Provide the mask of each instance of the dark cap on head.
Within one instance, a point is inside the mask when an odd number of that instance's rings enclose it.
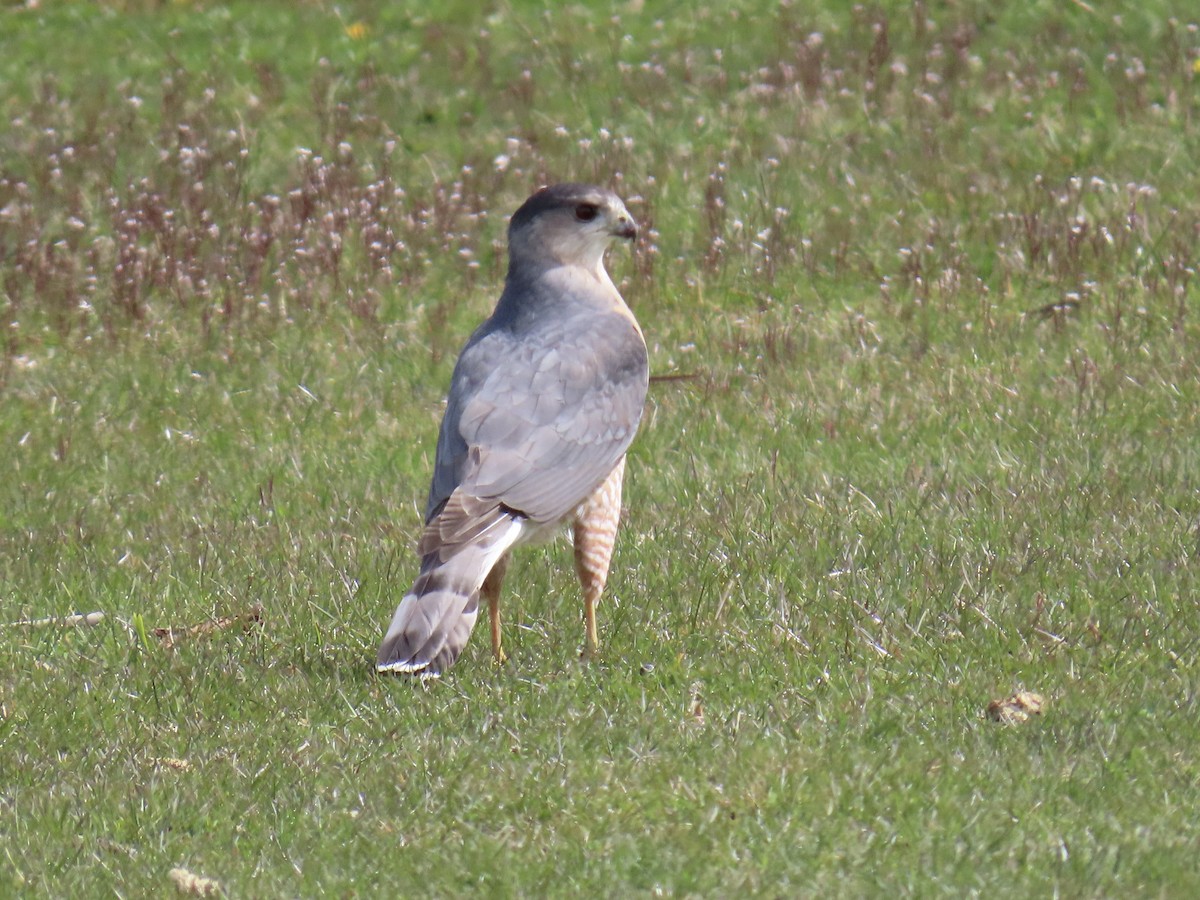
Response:
[[[583,202],[603,203],[604,199],[613,195],[607,189],[591,184],[569,182],[547,186],[536,192],[513,214],[509,226],[510,231],[521,227],[541,213],[558,208],[568,208]]]

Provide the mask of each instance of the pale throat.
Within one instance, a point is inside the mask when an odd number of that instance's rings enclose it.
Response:
[[[573,293],[581,288],[587,290],[589,285],[599,284],[614,295],[618,292],[604,265],[604,255],[605,247],[603,243],[596,252],[586,257],[578,254],[572,256],[570,262],[560,261],[558,265],[547,268],[543,275],[544,280],[558,290]]]

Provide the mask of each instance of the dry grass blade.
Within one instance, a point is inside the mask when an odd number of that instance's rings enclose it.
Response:
[[[262,604],[256,604],[245,612],[219,618],[189,626],[177,627],[161,627],[153,629],[152,634],[161,640],[166,648],[173,647],[179,640],[189,638],[204,636],[239,626],[247,630],[262,622]]]
[[[154,765],[158,767],[172,769],[178,771],[187,771],[191,769],[191,763],[185,759],[170,757],[156,757],[151,760]]]

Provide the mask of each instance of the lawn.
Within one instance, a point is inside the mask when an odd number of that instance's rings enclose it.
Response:
[[[1030,1],[1024,4],[595,3],[551,8],[519,0],[478,9],[475,4],[49,3],[0,7],[0,449],[0,895],[125,897],[220,891],[229,896],[1190,896],[1200,893],[1200,285],[1200,30],[1181,4]],[[644,229],[635,249],[614,248],[608,265],[647,334],[655,382],[627,472],[624,523],[600,619],[601,659],[583,664],[581,606],[566,540],[516,556],[505,593],[507,665],[495,667],[484,627],[446,678],[428,684],[373,673],[375,646],[411,578],[441,406],[457,350],[499,294],[506,219],[535,186],[557,180],[596,180],[620,192]],[[1042,712],[1022,722],[993,722],[987,706],[1022,689],[1042,696]]]

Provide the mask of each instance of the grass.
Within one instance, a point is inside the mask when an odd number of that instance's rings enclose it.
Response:
[[[1198,29],[1164,1],[1115,15],[1105,4],[880,4],[839,11],[745,1],[723,10],[579,5],[550,12],[524,1],[435,13],[413,4],[71,4],[5,8],[0,111],[0,391],[0,624],[103,610],[95,628],[6,624],[0,631],[0,894],[159,895],[176,865],[218,881],[230,896],[489,894],[1188,896],[1200,889],[1197,554],[1200,543],[1200,372],[1194,284],[1200,223]],[[581,666],[579,605],[565,543],[516,558],[506,599],[510,664],[496,671],[478,635],[449,677],[431,686],[372,674],[373,648],[408,582],[443,394],[458,347],[498,294],[506,217],[537,183],[571,177],[614,184],[646,227],[636,252],[609,260],[651,341],[654,372],[691,377],[656,383],[628,471],[625,526],[601,620],[602,660]],[[1046,697],[1043,715],[1016,728],[986,720],[986,704],[1021,687]],[[163,642],[153,630],[215,621],[262,606],[262,622]]]

